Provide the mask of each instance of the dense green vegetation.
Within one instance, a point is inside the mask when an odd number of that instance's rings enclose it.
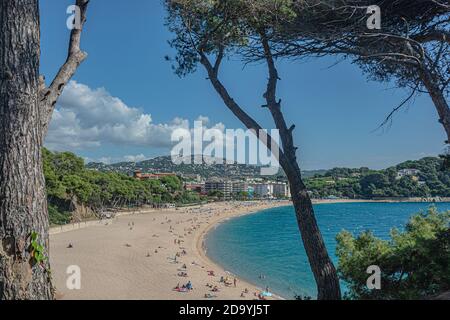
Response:
[[[96,215],[100,215],[106,210],[118,208],[140,206],[145,204],[178,203],[183,204],[197,202],[201,199],[198,194],[183,190],[182,181],[177,177],[164,177],[159,180],[147,180],[141,181],[120,173],[108,173],[85,169],[84,160],[69,152],[53,153],[44,148],[44,170],[49,206],[50,223],[55,224],[64,224],[70,222],[73,218],[73,213],[79,206],[89,210]]]
[[[331,196],[351,198],[363,198],[367,199],[391,197],[446,197],[450,196],[450,171],[443,170],[443,160],[438,158],[429,157],[416,161],[408,161],[394,167],[389,168],[385,170],[376,171],[365,168],[356,169],[340,168],[333,169],[327,172],[323,175],[317,175],[306,180],[307,187],[315,198],[323,198]],[[416,175],[399,177],[398,172],[403,169],[416,169],[421,171]]]
[[[203,199],[197,193],[183,190],[183,184],[179,177],[164,177],[159,180],[148,180],[140,181],[120,172],[94,170],[85,167],[84,160],[69,152],[53,153],[44,148],[44,169],[49,205],[50,220],[52,224],[66,224],[74,219],[73,213],[79,208],[87,209],[93,215],[100,215],[104,212],[112,209],[145,205],[156,205],[164,203],[188,204],[198,202]],[[425,158],[418,161],[409,161],[385,170],[376,171],[365,168],[356,169],[336,168],[328,171],[323,174],[317,174],[306,180],[307,187],[315,198],[322,198],[331,196],[351,198],[416,197],[450,196],[450,172],[442,170],[442,160],[438,158]],[[415,176],[398,177],[398,171],[403,169],[416,169],[421,171]],[[219,191],[207,196],[212,200],[219,200],[224,197]],[[248,194],[242,193],[233,195],[236,200],[248,200]]]
[[[156,158],[138,162],[124,162],[112,164],[96,163],[87,163],[87,168],[105,172],[117,172],[129,175],[133,173],[136,170],[140,170],[143,172],[164,172],[162,171],[173,172],[181,176],[190,175],[199,175],[204,179],[208,179],[214,177],[224,177],[232,179],[239,179],[243,177],[251,177],[260,176],[260,166],[241,164],[236,163],[232,164],[224,164],[226,160],[224,159],[216,159],[217,163],[213,165],[207,164],[204,159],[201,164],[197,163],[199,156],[192,156],[191,163],[175,164],[172,160],[171,156],[161,156]]]
[[[419,299],[432,297],[450,290],[450,211],[439,214],[435,208],[431,208],[428,212],[419,214],[411,218],[404,231],[392,230],[391,239],[387,241],[378,239],[370,232],[365,232],[356,238],[348,232],[342,232],[337,237],[338,244],[337,249],[337,255],[339,259],[339,265],[338,269],[340,276],[347,284],[349,290],[346,296],[349,299]],[[367,286],[367,280],[369,276],[366,272],[368,267],[375,265],[381,268],[381,290],[369,290]]]

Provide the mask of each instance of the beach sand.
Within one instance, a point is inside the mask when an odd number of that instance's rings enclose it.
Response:
[[[179,299],[194,300],[205,299],[205,293],[214,296],[210,299],[255,299],[255,292],[260,293],[262,289],[239,279],[208,259],[205,253],[203,239],[207,232],[218,224],[230,218],[280,206],[292,205],[291,202],[262,202],[242,202],[214,203],[201,206],[167,210],[142,210],[135,213],[124,213],[111,220],[89,222],[78,225],[59,227],[51,230],[50,243],[50,251],[53,280],[57,290],[57,298],[70,300],[79,299],[155,299],[170,300]],[[72,265],[79,266],[81,270],[81,290],[69,290],[65,284],[69,276],[66,272],[67,268]],[[347,199],[312,201],[317,204],[368,202],[392,202],[385,201],[348,200]],[[194,290],[184,293],[173,291],[177,284],[183,285],[189,281],[193,284]],[[222,276],[228,278],[232,285],[227,287],[219,281]],[[220,292],[213,292],[205,284],[219,287]],[[187,273],[187,277],[178,276],[181,271]],[[241,293],[248,288],[248,293],[241,297]],[[214,271],[214,276],[208,275],[208,271]],[[177,253],[181,253],[175,262],[174,258]],[[238,280],[235,288],[233,282],[234,278]]]
[[[206,299],[205,294],[211,295],[211,299],[256,299],[255,292],[259,293],[263,290],[239,279],[211,261],[205,255],[203,239],[205,234],[220,222],[230,218],[278,206],[290,205],[290,202],[231,202],[209,204],[201,206],[167,210],[150,210],[119,216],[114,219],[92,224],[85,228],[54,234],[50,236],[50,251],[53,280],[57,290],[57,298],[70,300],[83,299],[152,299],[172,300],[181,299],[193,300]],[[69,276],[66,272],[67,268],[72,265],[81,267],[81,290],[69,290],[65,284]],[[190,281],[194,289],[186,293],[173,291],[177,284],[183,285]],[[231,285],[227,286],[219,281],[222,276],[229,279]],[[219,292],[213,292],[206,284],[219,287]],[[214,271],[214,276],[209,275],[207,271]],[[187,273],[187,277],[180,276],[182,272]],[[240,295],[247,288],[249,293]],[[237,279],[236,288],[233,282]]]

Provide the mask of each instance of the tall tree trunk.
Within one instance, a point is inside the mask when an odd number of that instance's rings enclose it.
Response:
[[[39,108],[39,74],[40,46],[39,13],[38,0],[16,0],[12,1],[0,1],[0,241],[0,299],[52,299],[53,295],[48,258],[37,265],[31,246],[31,233],[38,233],[38,243],[44,246],[43,254],[48,257],[48,217],[44,178],[43,173],[41,148],[43,144],[42,137],[41,115]]]
[[[301,177],[301,171],[296,158],[296,149],[293,143],[292,132],[295,127],[287,128],[285,120],[281,110],[281,101],[276,102],[275,96],[278,74],[270,54],[268,58],[269,72],[269,81],[267,91],[265,95],[267,102],[265,107],[269,108],[276,125],[279,130],[284,149],[279,151],[280,163],[288,178],[291,189],[293,203],[299,228],[304,246],[316,281],[319,300],[341,300],[341,295],[339,281],[336,270],[329,256],[315,218],[312,203]],[[208,73],[209,80],[226,105],[233,113],[248,129],[253,130],[260,140],[259,133],[262,127],[242,109],[229,94],[227,90],[218,78],[218,72],[223,56],[223,50],[219,50],[218,57],[213,67],[206,55],[200,51],[201,61]],[[275,146],[276,142],[269,136],[261,141],[268,140],[267,146],[271,151],[280,146]]]
[[[450,108],[441,89],[440,89],[431,72],[424,67],[420,72],[420,76],[423,83],[425,87],[428,91],[430,96],[431,97],[439,116],[439,121],[443,126],[447,136],[446,144],[450,144]]]
[[[339,280],[336,269],[330,258],[321,233],[316,220],[312,202],[302,178],[300,167],[297,160],[296,152],[297,148],[294,145],[293,132],[295,125],[288,129],[283,113],[281,111],[281,101],[276,102],[275,98],[276,84],[278,77],[278,73],[273,63],[268,58],[270,73],[268,90],[265,94],[269,109],[271,113],[281,137],[284,152],[283,157],[280,157],[280,164],[287,176],[291,190],[292,201],[295,209],[296,217],[302,240],[317,286],[318,296],[318,300],[341,300],[341,294]]]
[[[264,51],[269,73],[266,93],[264,95],[269,110],[280,134],[284,153],[280,159],[280,163],[288,178],[291,189],[292,198],[297,220],[305,250],[316,281],[319,300],[337,300],[341,299],[341,294],[338,275],[335,268],[330,258],[321,233],[316,220],[311,200],[306,187],[302,179],[301,171],[297,159],[296,153],[297,149],[294,144],[293,132],[295,128],[293,124],[289,129],[281,109],[281,100],[277,100],[276,94],[279,76],[267,37],[265,31],[260,30],[261,40]]]
[[[293,204],[295,209],[298,224],[304,246],[317,286],[319,300],[337,300],[341,299],[341,294],[339,280],[336,270],[329,256],[316,220],[311,200],[305,186],[299,173],[289,171],[290,169],[285,170],[288,177],[291,190]]]

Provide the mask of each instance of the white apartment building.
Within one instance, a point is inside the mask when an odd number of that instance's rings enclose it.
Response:
[[[259,183],[251,184],[254,190],[255,197],[260,198],[269,198],[267,199],[276,198],[286,198],[291,196],[290,191],[289,185],[287,183],[279,182],[266,182],[264,183]]]
[[[273,198],[273,193],[274,187],[273,189],[273,184],[267,183],[259,183],[252,185],[254,189],[254,193],[255,197],[260,198]]]
[[[418,176],[421,172],[420,170],[414,169],[402,169],[397,172],[397,179],[400,179],[406,176],[410,176],[414,177]]]
[[[287,183],[275,182],[273,185],[273,196],[277,198],[287,198],[291,197],[290,189],[288,184]]]
[[[233,184],[231,181],[227,181],[211,180],[212,181],[207,181],[205,184],[205,191],[207,194],[212,191],[219,191],[223,193],[225,199],[227,200],[231,198],[231,196],[233,189]]]

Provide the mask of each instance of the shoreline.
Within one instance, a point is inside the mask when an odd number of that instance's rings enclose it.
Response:
[[[271,208],[291,206],[291,201],[264,201],[242,202],[237,201],[224,203],[212,203],[176,209],[147,209],[123,212],[112,219],[77,223],[71,226],[51,228],[51,263],[59,299],[79,300],[107,299],[190,300],[215,299],[220,300],[254,300],[263,290],[249,281],[244,280],[237,274],[233,274],[208,257],[205,239],[210,232],[220,224],[241,216],[258,213]],[[67,275],[66,268],[73,265],[80,266],[83,274],[82,290],[67,290],[66,285]],[[179,293],[172,290],[178,282],[182,284],[190,280],[194,285],[194,290],[187,293]],[[384,201],[349,200],[331,200],[314,201],[314,204],[387,202]],[[221,276],[237,280],[237,286],[230,285],[226,286],[219,280]],[[220,291],[216,292],[209,289],[206,284],[219,287]],[[269,299],[285,299],[281,296],[275,295]],[[188,274],[183,278],[178,273],[182,271]],[[187,251],[184,255],[179,255],[181,251]],[[214,275],[209,274],[209,270],[214,271]],[[241,295],[248,288],[248,293]]]
[[[229,220],[253,214],[256,214],[269,209],[276,208],[287,207],[293,204],[289,201],[281,201],[272,206],[268,206],[264,208],[256,210],[251,210],[247,212],[240,212],[224,217],[218,217],[208,225],[205,229],[198,233],[196,243],[196,248],[200,256],[210,264],[214,265],[223,270],[227,273],[238,279],[242,283],[247,283],[254,287],[259,289],[261,292],[265,290],[260,288],[255,284],[241,278],[241,276],[232,273],[216,262],[211,259],[208,255],[205,241],[207,236],[212,230],[216,228],[222,223],[224,223]],[[285,298],[275,294],[273,294],[273,298],[280,300],[286,300]]]
[[[119,217],[127,216],[137,214],[148,214],[160,211],[169,211],[172,209],[145,208],[131,211],[120,211],[114,218],[101,220],[97,219],[91,220],[85,220],[64,225],[56,225],[50,226],[49,231],[50,235],[69,232],[96,225],[111,221]],[[312,205],[349,203],[347,204],[356,203],[427,203],[431,204],[436,203],[450,203],[450,198],[440,197],[441,200],[437,201],[426,201],[420,198],[408,198],[376,200],[366,199],[312,199]],[[183,206],[178,209],[186,209],[204,206],[207,205],[215,204],[215,202],[202,204],[197,204],[190,206]],[[293,204],[290,200],[274,200],[281,202],[286,202],[286,204],[279,206],[288,206]],[[258,200],[252,202],[264,202],[264,200]],[[242,201],[243,203],[247,202],[250,203],[253,201]],[[217,203],[224,203],[222,202],[216,202]],[[251,214],[252,212],[246,213]]]
[[[273,208],[277,208],[291,206],[293,205],[291,200],[279,201],[279,205],[255,211],[251,211],[243,213],[237,213],[233,215],[221,218],[218,218],[210,224],[198,235],[197,244],[197,251],[203,258],[213,265],[215,265],[243,281],[247,282],[258,288],[258,286],[246,280],[241,279],[241,276],[233,274],[229,271],[225,270],[225,268],[208,256],[207,248],[205,242],[208,235],[211,231],[221,224],[226,222],[229,220],[248,215],[257,214],[263,211]],[[348,203],[346,204],[359,203],[430,203],[431,206],[434,203],[443,203],[450,202],[450,198],[441,198],[444,200],[432,202],[420,200],[419,198],[406,198],[399,200],[390,199],[388,200],[375,200],[353,199],[328,199],[312,200],[313,205],[339,204]],[[273,293],[275,299],[282,300],[288,299]]]
[[[120,215],[114,219],[89,223],[79,228],[68,228],[62,231],[58,227],[51,232],[51,264],[59,299],[76,300],[134,299],[159,300],[201,300],[206,299],[229,300],[254,300],[263,290],[231,273],[209,259],[202,250],[202,237],[220,222],[239,216],[257,212],[276,207],[289,205],[291,202],[261,202],[241,202],[217,203],[174,210],[155,210],[131,213]],[[72,265],[80,267],[82,274],[82,283],[81,290],[70,290],[66,288],[67,275],[65,270]],[[194,284],[194,290],[186,293],[175,292],[173,289],[177,283],[183,284],[189,280]],[[232,284],[235,278],[238,284],[226,285],[219,280],[222,276],[229,279]],[[219,287],[220,292],[212,292],[205,284]],[[182,250],[187,251],[186,255],[180,255],[177,262],[173,257]],[[190,275],[184,278],[178,274],[183,271]],[[173,243],[177,240],[182,240],[182,245]],[[284,299],[274,295],[271,299]],[[210,270],[215,272],[214,276],[209,275]],[[240,295],[248,288],[247,294]]]

